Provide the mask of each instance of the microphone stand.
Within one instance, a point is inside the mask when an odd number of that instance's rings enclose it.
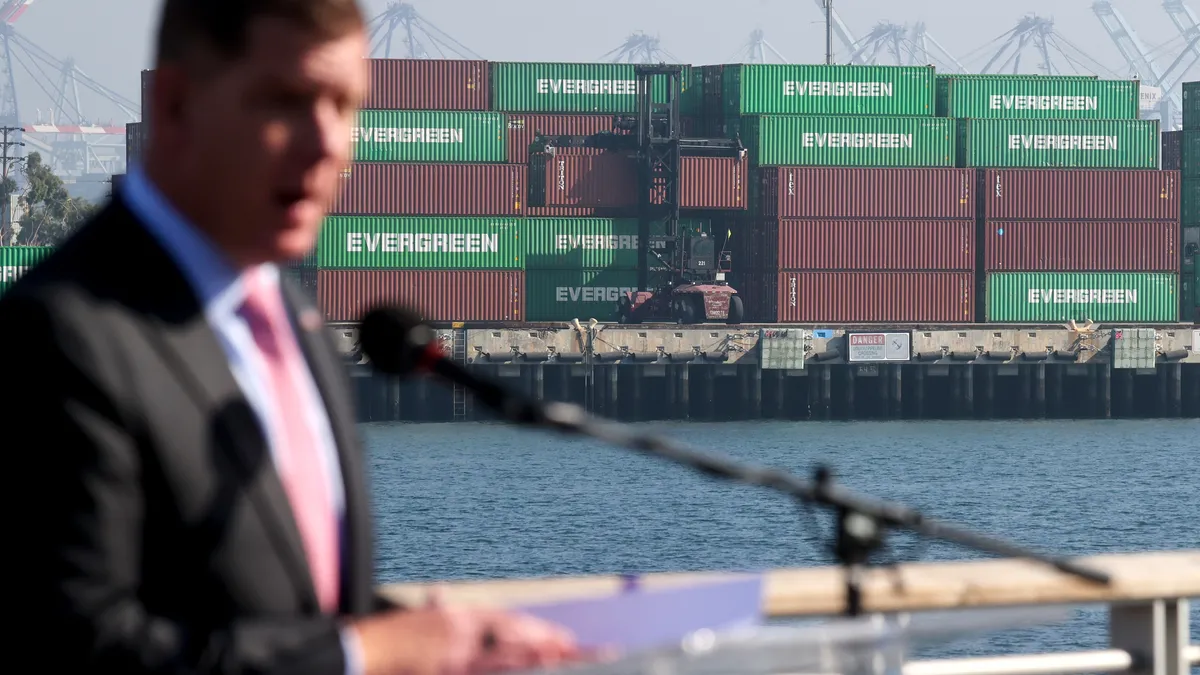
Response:
[[[855,618],[863,613],[862,582],[871,555],[883,547],[885,528],[905,529],[926,537],[942,540],[1000,556],[1026,558],[1095,583],[1108,584],[1111,580],[1108,574],[1060,557],[1047,556],[1014,544],[930,519],[908,507],[857,495],[836,485],[828,468],[818,468],[813,481],[807,481],[780,470],[738,463],[715,455],[698,452],[665,437],[638,433],[627,426],[592,417],[579,406],[557,402],[544,404],[509,393],[503,403],[494,406],[506,421],[524,426],[548,427],[565,434],[586,436],[646,454],[671,460],[710,476],[773,489],[802,503],[819,505],[833,510],[836,516],[837,530],[834,552],[844,573],[846,596],[845,615]]]

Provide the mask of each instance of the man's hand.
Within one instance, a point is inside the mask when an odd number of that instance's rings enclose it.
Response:
[[[530,616],[490,609],[445,607],[436,599],[424,608],[390,612],[358,621],[352,625],[362,646],[365,675],[477,675],[505,670],[547,667],[578,660],[582,657],[571,635],[563,629]]]

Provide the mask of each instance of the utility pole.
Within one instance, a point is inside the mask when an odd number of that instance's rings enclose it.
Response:
[[[833,23],[832,19],[833,5],[833,0],[825,0],[826,55],[825,63],[828,65],[833,65]]]
[[[9,140],[10,134],[22,131],[21,127],[4,126],[0,128],[3,140],[0,144],[0,171],[6,183],[9,176],[10,158],[10,147],[25,147],[23,142]],[[10,226],[11,196],[8,196],[0,206],[0,246],[4,245],[3,237],[7,235]]]
[[[23,131],[22,127],[0,127],[0,132],[3,136],[2,148],[0,148],[0,155],[2,155],[2,172],[4,180],[8,178],[9,170],[9,161],[10,159],[9,148],[14,146],[19,147],[24,147],[24,142],[10,141],[9,137],[11,133]]]

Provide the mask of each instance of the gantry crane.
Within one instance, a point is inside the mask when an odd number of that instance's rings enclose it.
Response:
[[[780,63],[785,64],[789,63],[788,59],[785,57],[766,40],[764,30],[756,29],[751,32],[748,42],[742,45],[729,62],[734,63],[740,62],[762,64],[768,63],[768,54],[772,54]]]
[[[924,23],[919,22],[910,26],[881,21],[864,38],[856,39],[834,8],[831,12],[833,34],[842,44],[849,56],[841,60],[845,63],[856,65],[878,64],[890,54],[896,65],[936,65],[940,72],[969,72],[966,68],[952,55],[928,32]],[[825,0],[814,0],[820,11],[825,12]]]
[[[667,62],[672,63],[681,63],[678,59],[663,48],[660,38],[648,35],[642,32],[637,32],[626,38],[622,45],[601,56],[599,60],[603,61],[612,57],[611,62],[616,63],[642,63],[646,64]]]
[[[421,16],[413,6],[406,2],[392,2],[388,8],[368,22],[368,34],[370,45],[370,56],[378,58],[392,58],[392,42],[399,34],[405,46],[403,58],[416,59],[446,59],[448,53],[455,57],[471,60],[483,60],[483,58]]]
[[[638,291],[625,294],[618,300],[617,313],[622,324],[664,321],[692,324],[713,321],[740,323],[744,315],[742,299],[726,280],[731,258],[724,250],[718,261],[713,238],[704,234],[682,237],[679,226],[681,157],[686,156],[724,156],[746,161],[746,151],[739,140],[723,138],[681,138],[680,107],[684,71],[681,65],[635,65],[637,114],[614,116],[613,131],[589,135],[537,135],[529,150],[529,206],[545,206],[546,166],[558,148],[582,147],[636,154],[639,167]],[[650,278],[651,255],[668,268],[671,277],[665,284],[652,286]],[[655,83],[665,83],[666,103],[656,104],[652,94]],[[660,222],[662,235],[653,233]]]

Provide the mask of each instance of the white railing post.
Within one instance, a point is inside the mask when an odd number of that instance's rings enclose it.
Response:
[[[1190,641],[1189,632],[1188,601],[1184,599],[1161,599],[1143,603],[1110,605],[1110,643],[1113,648],[1127,650],[1134,657],[1134,667],[1129,671],[1130,675],[1188,675],[1191,667],[1184,652]]]

